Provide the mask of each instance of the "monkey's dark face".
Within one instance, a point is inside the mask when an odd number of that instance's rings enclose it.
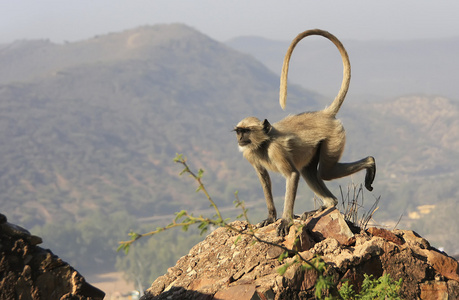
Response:
[[[268,140],[269,136],[267,135],[268,127],[271,128],[269,123],[266,119],[263,123],[258,119],[254,117],[248,117],[243,120],[236,126],[234,130],[236,132],[239,148],[241,152],[247,149],[254,150],[260,147],[264,141]]]
[[[247,145],[252,143],[251,139],[250,138],[251,133],[251,129],[242,127],[237,127],[233,130],[236,132],[238,143],[238,145],[242,147],[247,146]]]

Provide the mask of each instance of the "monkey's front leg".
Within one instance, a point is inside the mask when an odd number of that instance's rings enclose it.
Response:
[[[294,204],[298,187],[299,177],[300,176],[298,171],[294,170],[286,177],[286,191],[284,205],[284,209],[282,219],[280,224],[276,231],[279,236],[284,236],[288,235],[290,226],[292,225],[293,219]]]
[[[268,217],[259,224],[260,227],[263,227],[275,222],[277,218],[277,214],[274,203],[272,195],[272,190],[270,177],[268,171],[264,168],[260,166],[254,166],[262,186],[267,206],[268,210]]]

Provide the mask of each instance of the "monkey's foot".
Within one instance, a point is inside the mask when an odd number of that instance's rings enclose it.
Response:
[[[326,208],[330,207],[334,207],[338,204],[338,200],[335,198],[323,198],[323,205],[319,210],[319,212],[325,209]]]
[[[300,220],[305,221],[310,217],[323,210],[321,207],[320,209],[316,210],[309,211],[305,212],[301,215]]]
[[[276,218],[272,217],[268,217],[268,218],[264,220],[258,224],[257,223],[257,228],[265,227],[266,226],[275,222],[276,220]]]
[[[376,166],[375,161],[373,157],[369,157],[373,162],[372,166],[368,168],[367,169],[366,175],[365,178],[365,186],[367,190],[372,191],[373,189],[373,187],[371,186],[375,178],[376,170]]]
[[[306,221],[308,218],[313,216],[319,213],[320,213],[330,207],[332,207],[333,206],[328,206],[328,207],[324,205],[325,206],[321,206],[319,209],[306,212],[305,212],[302,214],[300,219],[303,221]]]
[[[285,237],[287,234],[288,236],[290,226],[292,225],[292,222],[288,220],[284,219],[281,219],[281,223],[279,225],[277,229],[277,235],[280,236]]]

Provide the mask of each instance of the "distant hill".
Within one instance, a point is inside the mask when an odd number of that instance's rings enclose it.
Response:
[[[4,211],[29,226],[66,218],[84,217],[87,209],[96,208],[109,212],[120,208],[138,216],[147,216],[174,212],[185,205],[195,208],[201,206],[190,200],[198,197],[183,198],[192,188],[178,179],[179,167],[173,165],[172,159],[178,151],[190,156],[190,162],[204,168],[209,174],[207,178],[219,193],[225,191],[230,179],[245,174],[253,184],[257,179],[240,170],[248,169],[239,156],[231,129],[244,115],[280,115],[281,111],[276,104],[277,76],[249,56],[237,52],[183,25],[167,25],[140,28],[72,44],[58,45],[43,41],[24,41],[10,45],[0,53],[0,62],[8,61],[13,73],[2,72],[3,83],[0,87],[1,139],[2,169],[0,187]],[[305,98],[303,106],[314,106],[319,96],[294,87],[291,92],[293,105],[295,96]],[[233,198],[232,193],[221,197]]]
[[[418,40],[413,40],[408,37],[404,40],[384,41],[375,37],[374,41],[341,40],[349,53],[352,69],[352,80],[349,96],[353,96],[384,99],[409,94],[427,94],[440,95],[459,100],[459,94],[455,85],[459,80],[459,37],[453,38]],[[321,37],[309,37],[297,46],[291,60],[290,78],[293,83],[300,84],[304,87],[333,97],[339,87],[342,70],[339,54],[333,44]],[[280,72],[282,65],[283,58],[290,42],[297,33],[293,33],[291,37],[286,37],[286,41],[277,41],[256,37],[240,37],[230,40],[226,44],[242,52],[250,54],[276,73]]]
[[[88,228],[110,228],[110,232],[129,223],[119,223],[123,219],[147,220],[151,217],[169,215],[182,209],[198,212],[208,208],[208,204],[195,190],[194,182],[187,177],[177,177],[182,168],[171,161],[177,153],[185,153],[192,168],[205,170],[204,180],[217,203],[223,207],[232,207],[235,191],[239,190],[239,197],[249,203],[256,223],[266,212],[263,195],[254,171],[238,151],[232,127],[243,117],[253,115],[275,121],[290,113],[319,109],[329,104],[333,97],[326,97],[290,84],[287,111],[281,111],[278,102],[279,72],[274,73],[250,55],[239,52],[184,25],[173,24],[143,27],[100,36],[88,40],[60,45],[44,41],[21,41],[6,45],[0,51],[0,186],[0,200],[2,211],[13,222],[29,228],[58,224],[53,230],[76,230],[73,224],[80,224],[84,234],[88,234]],[[382,195],[377,217],[380,221],[395,220],[426,204],[444,207],[458,198],[459,189],[456,183],[459,168],[458,135],[459,105],[455,101],[439,96],[414,96],[396,97],[380,101],[365,101],[349,96],[339,114],[348,133],[348,143],[343,160],[356,160],[368,155],[375,155],[378,168],[374,192],[366,197],[370,206],[376,196]],[[312,194],[302,182],[295,207],[298,213],[313,208]],[[285,182],[280,176],[273,176],[275,198],[280,211]],[[76,243],[81,252],[84,244],[95,246],[96,237],[60,241],[62,247]],[[346,187],[352,179],[347,178],[329,184],[334,193],[339,195],[338,183]],[[53,235],[39,232],[48,241],[71,234]],[[362,173],[351,178],[357,183],[362,182]],[[341,78],[340,70],[336,86],[331,94],[336,94]],[[78,255],[63,248],[59,254]],[[116,247],[116,238],[112,237],[110,248]],[[97,256],[102,261],[109,249]],[[361,85],[356,79],[351,86]],[[458,246],[454,241],[448,249]]]

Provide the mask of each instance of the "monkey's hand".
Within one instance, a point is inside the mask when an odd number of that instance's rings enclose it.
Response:
[[[257,225],[258,228],[264,227],[275,222],[276,220],[276,218],[271,216],[268,216],[268,218],[264,220]]]
[[[284,237],[284,236],[288,235],[290,226],[292,225],[292,222],[286,219],[281,218],[281,223],[280,223],[277,229],[277,235],[280,236]]]

